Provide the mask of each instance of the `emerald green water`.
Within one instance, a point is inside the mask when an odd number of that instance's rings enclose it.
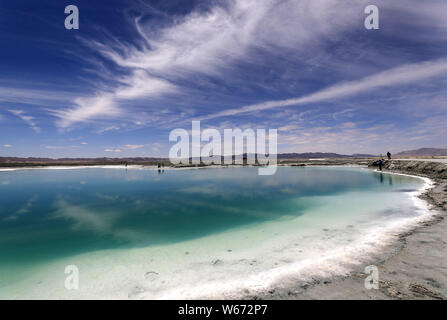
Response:
[[[100,252],[104,250],[127,250],[154,246],[175,245],[235,230],[251,228],[271,222],[296,219],[304,215],[309,219],[309,214],[323,205],[326,201],[352,193],[383,200],[383,204],[377,203],[377,211],[388,217],[400,218],[416,214],[409,203],[409,193],[422,187],[423,181],[410,177],[381,174],[360,168],[338,167],[280,167],[274,176],[258,176],[256,168],[233,168],[186,170],[166,170],[161,173],[155,170],[89,168],[64,170],[24,170],[0,172],[0,286],[10,285],[45,264],[78,255]],[[346,211],[346,223],[371,218],[362,211],[349,206],[349,198],[343,210],[328,211],[315,217],[315,224],[325,220],[343,221]]]

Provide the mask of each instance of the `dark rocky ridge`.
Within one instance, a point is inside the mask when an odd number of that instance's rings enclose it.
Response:
[[[395,171],[403,173],[425,176],[434,179],[447,179],[447,162],[443,162],[412,160],[385,160],[383,166],[385,170]],[[370,167],[375,167],[374,161],[369,164]]]

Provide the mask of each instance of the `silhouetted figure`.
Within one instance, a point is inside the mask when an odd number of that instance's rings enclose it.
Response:
[[[391,154],[392,153],[388,152],[387,153],[388,160],[391,160]]]
[[[161,168],[161,165],[162,164],[158,163],[158,168]]]
[[[382,167],[383,163],[382,159],[378,161],[379,170],[382,171]]]

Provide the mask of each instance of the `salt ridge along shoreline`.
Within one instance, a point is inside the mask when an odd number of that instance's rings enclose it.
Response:
[[[342,247],[328,255],[294,263],[294,264],[274,270],[268,270],[242,285],[236,282],[229,285],[234,289],[228,291],[223,296],[215,295],[215,287],[203,288],[207,294],[193,297],[204,299],[209,297],[231,299],[272,299],[296,296],[301,291],[296,291],[297,287],[305,290],[311,286],[331,283],[333,278],[347,277],[360,266],[368,266],[371,260],[370,256],[382,255],[386,248],[394,245],[397,239],[422,223],[432,220],[435,216],[435,212],[429,211],[431,206],[425,201],[418,198],[433,187],[434,183],[431,179],[414,175],[388,172],[382,172],[386,174],[391,174],[419,178],[424,181],[424,185],[418,190],[410,194],[415,206],[420,209],[422,214],[416,217],[367,230],[358,241],[352,244]],[[261,278],[270,280],[259,287]],[[246,290],[240,291],[245,287],[257,288],[254,290]],[[175,294],[173,298],[181,298]],[[362,280],[360,286],[365,285]],[[164,298],[172,298],[170,295]]]
[[[348,274],[344,276],[314,278],[309,282],[296,281],[270,291],[262,293],[255,298],[264,299],[393,299],[430,299],[443,300],[447,299],[447,276],[445,271],[447,267],[447,222],[445,218],[447,209],[447,164],[439,161],[435,162],[425,161],[419,160],[399,160],[385,161],[384,168],[386,173],[402,174],[430,178],[432,186],[419,195],[418,200],[431,206],[435,209],[428,220],[419,222],[407,231],[395,234],[394,239],[390,244],[384,246],[382,250],[374,254],[365,263],[378,266],[380,276],[379,290],[366,290],[363,285],[366,277],[363,268],[357,267]]]

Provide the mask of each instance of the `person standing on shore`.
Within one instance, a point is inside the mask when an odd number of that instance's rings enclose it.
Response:
[[[378,161],[379,170],[382,171],[382,167],[383,163],[382,159]]]
[[[392,153],[388,152],[387,153],[388,160],[391,160],[391,154]]]

